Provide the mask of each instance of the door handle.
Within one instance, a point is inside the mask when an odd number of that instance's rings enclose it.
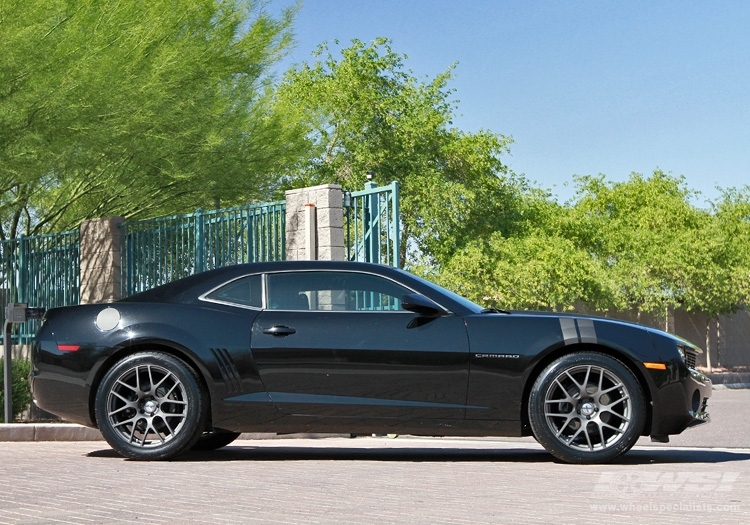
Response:
[[[286,336],[291,335],[296,333],[296,330],[290,327],[281,325],[277,325],[269,328],[264,329],[262,333],[275,336]]]

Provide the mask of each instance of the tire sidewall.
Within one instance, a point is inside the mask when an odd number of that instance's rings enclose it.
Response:
[[[550,364],[539,374],[531,390],[529,398],[529,421],[535,438],[551,454],[562,461],[581,464],[610,462],[630,450],[642,433],[646,420],[646,405],[641,385],[633,373],[620,361],[608,355],[595,352],[579,352],[561,357]],[[619,378],[629,393],[631,405],[631,417],[630,424],[622,437],[613,445],[603,450],[587,451],[577,450],[567,446],[554,436],[547,422],[544,413],[545,397],[554,380],[565,370],[582,365],[591,365],[604,368]]]
[[[169,459],[191,448],[203,433],[207,414],[207,399],[196,373],[182,360],[172,355],[161,352],[141,352],[124,358],[115,364],[105,375],[97,390],[95,401],[95,415],[98,428],[109,445],[120,454],[133,460],[152,460]],[[184,387],[188,404],[186,418],[179,432],[165,444],[152,448],[143,448],[135,444],[128,443],[112,426],[107,415],[108,396],[117,379],[130,369],[144,365],[154,365],[162,367],[174,374]]]

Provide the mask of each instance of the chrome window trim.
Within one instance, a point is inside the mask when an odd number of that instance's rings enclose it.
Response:
[[[266,298],[265,297],[265,274],[256,272],[239,276],[222,283],[199,296],[197,300],[210,303],[236,307],[243,309],[257,311],[259,312],[265,309]],[[261,275],[261,307],[252,306],[229,301],[210,298],[208,296],[218,290],[232,283],[256,275]]]

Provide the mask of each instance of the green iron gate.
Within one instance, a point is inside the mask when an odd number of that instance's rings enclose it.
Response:
[[[1,300],[3,309],[10,303],[25,303],[32,307],[51,308],[78,304],[80,296],[80,273],[79,269],[80,239],[78,229],[68,232],[19,238],[0,242],[0,283],[2,294]],[[39,321],[29,321],[17,326],[14,336],[19,344],[25,344],[33,340]]]
[[[122,250],[122,296],[125,297],[186,276],[231,264],[277,260],[285,259],[285,201],[278,201],[269,203],[212,211],[199,210],[192,214],[123,223],[121,229],[123,243]]]
[[[344,193],[344,226],[346,238],[347,259],[351,261],[364,261],[399,267],[400,260],[399,185],[396,180],[387,186],[379,187],[376,183],[368,182],[362,191]]]

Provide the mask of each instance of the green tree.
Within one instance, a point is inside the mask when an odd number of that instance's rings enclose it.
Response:
[[[608,291],[604,285],[607,281],[606,275],[588,255],[577,248],[567,239],[536,234],[510,238],[493,235],[483,249],[472,246],[452,258],[440,275],[441,284],[460,291],[476,302],[488,306],[509,309],[558,310],[573,310],[583,299],[591,303],[603,297]]]
[[[605,182],[604,177],[577,177],[577,197],[573,204],[569,222],[563,226],[566,235],[608,269],[614,282],[618,283],[617,296],[613,306],[651,314],[663,315],[667,307],[679,307],[683,300],[679,277],[684,252],[689,251],[693,234],[703,228],[709,214],[696,208],[689,202],[693,195],[686,187],[683,178],[675,178],[657,169],[649,178],[635,172],[624,182]]]
[[[707,365],[710,371],[713,363],[721,364],[717,348],[714,353],[710,345],[710,324],[722,315],[732,314],[746,307],[750,301],[750,186],[742,189],[726,189],[719,200],[712,204],[712,212],[701,229],[693,232],[685,249],[680,252],[682,259],[679,265],[678,283],[680,291],[681,306],[688,311],[703,312],[706,316],[706,337]]]
[[[497,232],[489,236],[477,236],[477,240],[455,254],[436,277],[441,283],[489,306],[508,308],[562,309],[585,305],[592,310],[631,310],[661,317],[670,309],[705,313],[710,321],[747,305],[750,276],[750,189],[729,190],[711,212],[696,208],[690,201],[696,195],[685,186],[684,179],[657,170],[648,177],[634,173],[625,182],[607,182],[603,175],[577,177],[577,198],[561,207],[541,194],[524,193],[523,206],[516,206],[530,219],[523,228],[517,223],[511,236]]]
[[[0,239],[74,227],[82,219],[116,214],[132,218],[172,213],[219,202],[231,204],[268,196],[278,177],[302,152],[302,135],[272,108],[270,67],[288,47],[294,10],[287,9],[277,19],[265,12],[261,0],[155,0],[147,2],[123,2],[115,0],[5,0],[0,7]]]
[[[569,210],[550,200],[548,195],[538,192],[534,194],[525,194],[523,198],[526,216],[534,218],[523,228],[517,228],[512,236],[507,237],[498,232],[478,239],[454,255],[436,277],[440,284],[457,291],[485,306],[508,309],[569,310],[582,306],[583,301],[591,309],[608,309],[613,305],[616,289],[605,266],[577,243],[575,238],[567,238],[564,231]]]
[[[605,264],[613,282],[617,283],[617,307],[662,316],[668,308],[707,314],[706,345],[709,368],[711,364],[708,327],[720,315],[733,313],[747,304],[750,259],[748,251],[750,207],[747,190],[731,190],[724,193],[722,200],[709,211],[697,208],[690,201],[696,195],[688,189],[682,177],[674,177],[657,170],[648,178],[634,173],[626,182],[606,183],[602,177],[578,177],[578,198],[574,205],[574,221],[568,231],[579,245]]]
[[[402,189],[402,265],[406,260],[407,250],[411,249],[410,263],[422,256],[430,266],[440,265],[473,237],[507,229],[517,211],[514,203],[524,181],[512,175],[500,159],[508,150],[511,139],[488,131],[465,133],[452,127],[455,107],[448,84],[452,76],[452,68],[430,81],[421,81],[404,68],[405,56],[392,51],[389,40],[380,38],[368,45],[355,39],[336,59],[325,45],[318,50],[314,64],[303,64],[287,72],[278,92],[279,104],[306,126],[310,150],[309,161],[301,164],[287,182],[291,187],[335,182],[349,189],[358,189],[363,184],[366,171],[373,171],[376,179],[382,183],[398,181]]]

